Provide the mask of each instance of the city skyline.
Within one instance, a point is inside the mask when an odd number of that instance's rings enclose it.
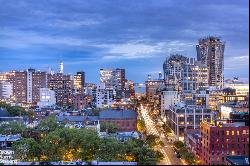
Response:
[[[41,1],[35,4],[30,1],[0,1],[1,5],[0,10],[0,14],[2,18],[0,22],[0,60],[1,62],[0,71],[19,70],[24,70],[30,67],[38,70],[47,71],[49,66],[54,70],[58,71],[60,61],[64,62],[64,71],[73,75],[78,71],[84,71],[86,74],[86,82],[91,82],[98,83],[99,79],[98,75],[101,68],[125,68],[126,72],[127,78],[136,82],[143,82],[147,79],[147,74],[152,74],[153,78],[157,78],[158,72],[162,72],[162,66],[165,59],[172,53],[177,53],[185,56],[197,58],[195,45],[198,44],[198,39],[211,35],[220,37],[222,41],[226,41],[225,48],[225,79],[237,76],[241,79],[248,81],[249,58],[248,37],[248,1],[211,1],[207,2],[197,1],[149,1],[145,4],[141,1],[131,2],[133,1],[73,1],[69,3],[65,1]]]

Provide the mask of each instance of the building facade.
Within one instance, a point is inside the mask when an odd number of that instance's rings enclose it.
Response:
[[[40,101],[36,104],[41,108],[46,107],[50,107],[55,105],[56,103],[55,93],[54,91],[49,89],[50,88],[40,88]]]
[[[244,122],[242,123],[226,121],[216,121],[213,123],[207,122],[203,122],[201,125],[201,152],[200,154],[201,164],[208,165],[225,165],[226,163],[226,157],[229,156],[249,156],[249,126],[245,126]]]
[[[186,106],[186,105],[182,103],[178,103],[178,104],[170,106],[170,109],[166,111],[167,122],[172,130],[173,130],[177,140],[183,140],[184,138],[184,133],[186,129],[196,129],[200,127],[200,123],[205,120],[211,121],[209,120],[211,120],[213,116],[211,110],[206,108],[194,105],[192,106],[190,105]]]
[[[74,77],[74,87],[78,92],[83,93],[84,92],[85,80],[85,72],[77,72],[76,76],[75,74]]]
[[[116,90],[123,90],[125,86],[125,69],[122,69],[118,68],[116,69],[100,69],[100,82],[104,84],[106,88],[112,88]]]
[[[108,108],[112,106],[115,100],[115,90],[110,88],[107,89],[105,86],[105,84],[101,84],[97,86],[96,97],[96,107],[99,108]]]
[[[168,89],[170,90],[165,90],[161,92],[161,116],[162,118],[166,117],[166,110],[169,110],[171,105],[174,105],[180,102],[180,96],[179,92],[173,89]]]
[[[182,86],[181,83],[181,79],[182,73],[184,66],[185,65],[187,61],[187,57],[186,57],[182,55],[176,54],[172,54],[168,57],[167,57],[163,65],[164,77],[165,82],[167,86],[169,86],[173,87],[177,90],[181,90]]]
[[[72,96],[73,88],[73,80],[72,80],[70,75],[64,75],[60,73],[57,73],[53,75],[49,74],[48,77],[48,88],[51,90],[55,91],[56,101],[59,106],[62,106],[68,103],[72,103],[71,96]]]
[[[101,111],[99,116],[100,124],[101,125],[105,122],[109,123],[113,123],[117,126],[119,131],[129,131],[127,132],[133,131],[137,131],[137,112],[133,110],[103,110],[105,111]]]
[[[202,63],[207,65],[208,71],[208,82],[209,86],[214,86],[220,88],[220,89],[223,88],[224,84],[224,56],[225,42],[222,42],[219,38],[210,36],[211,37],[204,38],[199,40],[198,44],[196,45],[197,55],[197,60],[202,62]]]
[[[10,99],[13,95],[13,84],[9,82],[5,81],[0,81],[0,100],[1,98],[6,99]]]

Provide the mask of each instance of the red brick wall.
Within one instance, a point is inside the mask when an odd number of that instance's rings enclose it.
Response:
[[[203,124],[202,123],[201,132],[201,138],[202,136],[201,143],[201,162],[206,165],[222,164],[222,165],[226,164],[226,156],[230,155],[234,156],[232,155],[239,156],[237,155],[249,156],[249,128],[248,126],[232,127],[216,127],[218,126],[209,127],[209,125]]]
[[[126,119],[128,120],[120,119],[100,119],[101,124],[102,122],[106,122],[113,123],[117,125],[119,129],[119,131],[137,131],[137,120],[135,119]]]

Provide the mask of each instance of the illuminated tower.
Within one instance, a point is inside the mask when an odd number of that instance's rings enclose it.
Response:
[[[62,75],[64,71],[62,70],[64,70],[64,66],[63,62],[60,62],[60,69],[59,73],[62,73]]]
[[[223,88],[224,82],[224,54],[225,42],[222,42],[219,38],[215,37],[206,37],[208,38],[200,39],[198,45],[196,45],[197,55],[197,60],[202,62],[202,63],[207,65],[208,69],[208,80],[209,86],[214,86],[219,88]]]

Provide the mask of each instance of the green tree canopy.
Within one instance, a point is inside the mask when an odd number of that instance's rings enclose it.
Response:
[[[57,122],[55,118],[56,117],[51,115],[49,116],[45,119],[41,120],[41,121],[37,127],[38,130],[45,131],[53,131],[58,128],[62,128],[62,126],[58,123]]]
[[[101,132],[114,133],[118,131],[118,128],[116,124],[109,122],[102,122],[100,125],[100,130]]]
[[[28,129],[26,127],[22,122],[14,121],[13,122],[5,123],[0,125],[0,133],[3,134],[7,135],[16,134],[21,134]]]

